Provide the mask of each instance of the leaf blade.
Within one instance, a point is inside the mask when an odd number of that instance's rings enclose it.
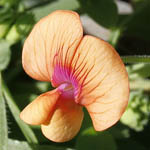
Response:
[[[8,150],[8,134],[7,119],[6,110],[4,98],[2,92],[2,81],[1,72],[0,75],[0,149],[3,150]]]
[[[4,86],[3,87],[4,95],[6,99],[10,110],[14,118],[18,124],[22,132],[29,143],[38,143],[38,141],[31,128],[21,120],[19,116],[20,112],[20,111],[14,100],[11,95],[6,85],[4,84],[3,84]]]
[[[1,40],[0,43],[0,71],[2,71],[8,66],[10,59],[11,53],[10,49],[10,45],[8,44],[9,43],[3,40]]]
[[[11,139],[9,139],[8,144],[9,147],[11,147],[11,150],[34,150],[32,149],[41,150],[72,150],[74,149],[66,148],[60,147],[62,148],[58,147],[49,145],[41,145],[35,144],[31,145],[24,141],[20,141]]]
[[[59,1],[55,1],[44,6],[38,7],[31,10],[31,11],[35,16],[35,20],[37,21],[41,19],[42,17],[46,16],[52,12],[56,10],[62,9],[73,10],[78,9],[79,5],[77,1],[75,0],[57,0]]]

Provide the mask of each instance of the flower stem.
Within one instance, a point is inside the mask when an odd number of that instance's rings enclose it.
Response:
[[[124,63],[150,63],[150,56],[144,55],[135,55],[133,56],[123,56],[121,57]]]

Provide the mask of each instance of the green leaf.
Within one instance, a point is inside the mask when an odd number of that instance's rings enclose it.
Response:
[[[0,24],[0,39],[1,39],[6,35],[9,30],[11,22],[12,21],[5,21],[1,23]]]
[[[19,0],[1,0],[0,3],[1,6],[9,5],[10,6],[18,4]]]
[[[30,145],[26,142],[22,141],[24,142],[21,142],[17,140],[8,139],[10,140],[8,140],[8,145],[9,149],[14,150],[33,150]]]
[[[40,20],[42,17],[46,16],[52,12],[56,10],[62,9],[73,10],[77,10],[75,9],[79,8],[79,4],[78,4],[77,0],[58,0],[52,3],[50,3],[46,5],[39,7],[35,8],[31,10],[35,16],[36,21]]]
[[[12,8],[11,10],[10,7],[1,7],[0,10],[0,23],[7,21],[12,23],[14,20],[16,16],[15,15],[14,16],[15,12]]]
[[[134,79],[132,80],[139,78],[145,78],[150,77],[150,72],[146,70],[149,70],[150,68],[150,64],[148,63],[136,63],[138,64],[134,64],[126,67],[129,74],[130,79]]]
[[[106,131],[102,132],[97,132],[91,127],[89,128],[88,128],[82,132],[82,133],[77,140],[76,145],[76,149],[79,150],[93,150],[91,149],[96,150],[115,150],[117,149],[116,144],[113,138],[110,133]]]
[[[133,90],[144,90],[145,92],[149,92],[150,90],[150,80],[149,79],[145,79],[145,80],[141,78],[136,78],[137,76],[133,78],[133,77],[132,75],[132,79],[135,79],[132,81],[131,79],[130,84],[130,89]]]
[[[8,65],[10,60],[11,52],[10,51],[10,47],[9,43],[3,40],[1,41],[0,42],[0,71],[4,70]]]
[[[86,13],[90,16],[97,22],[103,26],[109,28],[111,28],[115,26],[117,22],[118,18],[118,14],[117,7],[114,1],[112,0],[77,0],[80,2],[81,8],[82,9],[84,13]]]
[[[4,95],[8,104],[10,110],[12,114],[19,126],[24,135],[29,143],[38,143],[37,139],[30,127],[21,120],[19,116],[20,115],[20,111],[18,107],[15,102],[15,101],[12,97],[8,89],[4,83],[3,84],[3,89]]]
[[[114,47],[116,47],[117,44],[122,32],[122,30],[118,28],[114,28],[116,29],[112,29],[109,39],[109,43]]]
[[[30,31],[33,26],[34,22],[35,24],[34,17],[31,13],[25,13],[23,14],[19,17],[15,23],[11,28],[6,36],[6,40],[10,42],[12,44],[16,43],[17,42],[27,35]]]
[[[148,150],[147,147],[146,149],[144,144],[143,146],[140,142],[136,141],[134,140],[136,139],[130,139],[132,138],[128,139],[124,140],[124,139],[119,141],[118,144],[119,149],[117,150]]]
[[[136,10],[134,14],[132,15],[130,20],[128,21],[126,25],[127,29],[126,34],[127,34],[134,37],[139,37],[141,40],[141,38],[145,40],[149,41],[150,27],[150,8],[149,10],[150,6],[150,1],[148,0],[147,0],[140,4],[140,5]]]
[[[70,149],[64,148],[62,148],[61,146],[61,148],[48,145],[44,145],[32,144],[28,144],[27,142],[23,141],[21,141],[9,139],[8,143],[8,147],[12,148],[10,149],[13,150],[34,150],[32,149],[37,150],[73,150],[69,148]]]
[[[74,149],[61,147],[56,146],[58,147],[55,146],[47,145],[34,145],[35,149],[38,150],[76,150]]]
[[[114,138],[118,140],[130,138],[130,129],[126,126],[125,126],[119,122],[114,126],[113,126],[106,131],[109,131],[109,134],[110,132],[113,137]]]
[[[6,110],[4,98],[2,92],[2,85],[1,72],[0,74],[0,150],[8,150],[8,134],[7,119]]]
[[[143,130],[145,125],[148,123],[149,119],[150,103],[149,98],[146,94],[145,96],[142,92],[139,91],[135,91],[137,92],[130,92],[130,99],[129,104],[126,111],[125,112],[121,118],[121,122],[126,125],[135,130],[136,131],[141,131]]]

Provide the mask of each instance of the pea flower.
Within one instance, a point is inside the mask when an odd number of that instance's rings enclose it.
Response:
[[[28,75],[37,80],[50,82],[55,89],[40,95],[23,110],[20,115],[21,119],[25,122],[32,125],[41,125],[41,129],[44,135],[49,139],[56,142],[63,142],[71,140],[76,135],[80,129],[84,115],[82,109],[84,106],[87,110],[91,118],[96,131],[101,131],[106,129],[115,124],[120,118],[125,110],[128,102],[129,92],[128,76],[123,63],[121,59],[113,47],[106,42],[93,36],[87,35],[83,35],[83,30],[79,16],[76,12],[64,10],[57,10],[39,21],[34,27],[24,44],[22,58],[23,68]]]

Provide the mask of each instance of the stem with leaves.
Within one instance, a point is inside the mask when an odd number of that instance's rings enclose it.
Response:
[[[1,71],[0,73],[0,150],[8,150],[8,132],[7,119],[6,108],[4,98],[2,88],[3,90],[2,86],[2,82]]]
[[[137,55],[133,56],[123,56],[121,57],[124,63],[150,63],[150,56],[145,55],[141,55],[135,56]]]

